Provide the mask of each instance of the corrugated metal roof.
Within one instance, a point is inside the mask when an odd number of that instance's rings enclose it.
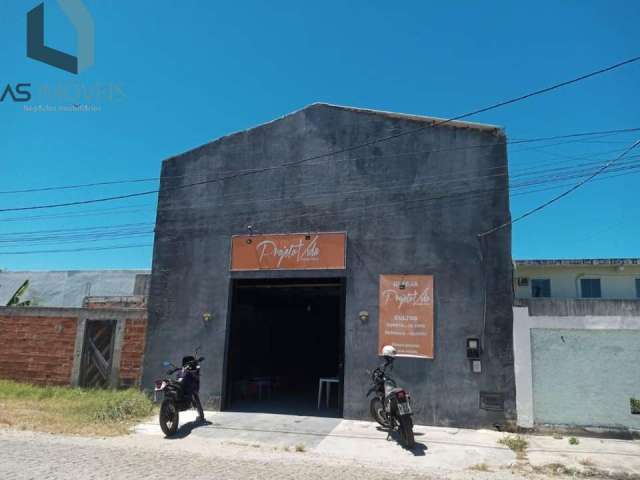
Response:
[[[14,275],[12,276],[3,276],[2,272],[0,272],[0,306],[6,306],[9,301],[19,288],[24,282],[27,278],[27,276]]]
[[[84,297],[89,296],[124,296],[133,295],[136,275],[151,273],[147,270],[94,270],[92,271],[0,271],[0,305],[5,305],[21,284],[28,279],[30,284],[25,294],[21,296],[21,301],[30,300],[32,306],[55,307],[82,307]]]

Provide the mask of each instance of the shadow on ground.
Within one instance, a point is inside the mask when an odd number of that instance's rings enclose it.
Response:
[[[416,441],[413,448],[407,448],[403,446],[401,442],[399,433],[395,430],[390,431],[381,426],[377,426],[376,429],[378,431],[387,433],[387,439],[393,439],[399,445],[406,450],[411,453],[415,456],[424,456],[428,448],[425,444]],[[414,431],[414,436],[420,436],[424,435],[424,433]]]
[[[195,420],[186,423],[180,426],[177,431],[174,435],[169,437],[165,436],[165,439],[172,440],[181,439],[186,437],[191,434],[193,430],[199,427],[205,427],[209,425],[213,425],[213,423],[207,420],[203,421]]]

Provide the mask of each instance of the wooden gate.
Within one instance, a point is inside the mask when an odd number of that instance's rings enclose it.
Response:
[[[115,336],[116,320],[87,320],[86,324],[83,349],[79,383],[81,387],[104,388],[109,386],[112,366],[113,354],[113,348]]]

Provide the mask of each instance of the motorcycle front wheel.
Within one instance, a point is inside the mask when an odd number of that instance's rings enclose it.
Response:
[[[413,429],[413,423],[411,417],[408,415],[404,415],[399,417],[399,430],[401,442],[404,447],[410,449],[414,447],[415,443]]]
[[[387,418],[383,403],[381,399],[375,396],[370,403],[370,413],[373,419],[377,421],[380,425],[386,428],[390,428],[390,423]]]
[[[166,436],[171,436],[175,434],[178,428],[179,420],[179,412],[174,402],[169,400],[164,400],[161,405],[159,416],[159,421],[161,429]]]

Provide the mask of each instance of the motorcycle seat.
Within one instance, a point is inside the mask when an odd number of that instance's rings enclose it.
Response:
[[[404,389],[396,387],[385,391],[385,397],[388,397],[400,391],[404,391]]]

